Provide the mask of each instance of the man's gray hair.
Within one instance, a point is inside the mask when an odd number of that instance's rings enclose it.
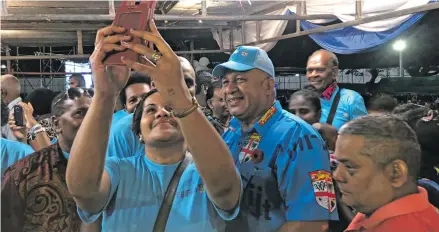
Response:
[[[349,122],[342,127],[339,132],[340,135],[355,135],[364,137],[365,143],[361,154],[371,157],[374,162],[379,164],[383,167],[393,161],[398,159],[403,161],[407,164],[408,170],[408,175],[414,179],[418,177],[420,169],[421,155],[421,149],[417,139],[416,133],[410,127],[406,122],[394,116],[388,115],[381,115],[377,116],[367,116],[361,117]]]
[[[319,49],[311,54],[311,56],[309,56],[308,60],[315,55],[319,53],[325,53],[329,55],[328,63],[332,64],[332,67],[337,67],[339,66],[339,62],[337,57],[334,53],[324,49]]]

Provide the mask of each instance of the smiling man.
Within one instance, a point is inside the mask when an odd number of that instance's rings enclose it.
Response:
[[[367,111],[363,99],[360,94],[354,91],[338,87],[336,80],[339,68],[339,63],[335,54],[326,50],[318,50],[311,55],[308,60],[306,76],[311,85],[313,85],[321,95],[320,96],[322,110],[322,114],[320,120],[321,123],[327,123],[337,128],[337,130],[345,123],[360,116],[367,115]]]
[[[213,76],[222,77],[223,91],[223,97],[230,115],[235,117],[229,123],[229,129],[223,134],[223,138],[231,151],[236,165],[239,169],[241,174],[244,188],[244,194],[241,206],[242,213],[239,219],[230,224],[226,231],[279,232],[312,231],[324,231],[327,227],[328,220],[337,220],[338,216],[332,179],[329,173],[329,155],[319,134],[310,125],[289,112],[283,110],[280,104],[276,99],[276,90],[274,86],[274,67],[266,52],[256,47],[241,46],[231,56],[228,62],[218,65],[213,71]]]

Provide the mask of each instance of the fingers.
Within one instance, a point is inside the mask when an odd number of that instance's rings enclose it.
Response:
[[[161,37],[161,35],[158,30],[155,24],[155,21],[154,20],[150,20],[149,26],[152,34],[156,35]]]
[[[123,33],[127,30],[125,28],[113,25],[109,26],[108,26],[99,30],[98,31],[96,36],[95,45],[97,44],[101,41],[107,36],[112,34],[116,34]]]
[[[123,41],[121,41],[121,45],[124,47],[134,51],[135,52],[142,55],[146,56],[146,58],[151,59],[152,57],[152,53],[154,52],[151,48],[144,46],[140,44],[136,44],[130,43]]]
[[[175,54],[170,47],[161,36],[159,33],[158,35],[151,33],[143,31],[131,30],[130,29],[130,33],[134,36],[138,37],[153,43],[161,53],[165,56],[170,57],[175,56]]]
[[[113,44],[117,43],[121,41],[129,41],[131,38],[131,36],[127,35],[120,34],[118,35],[114,35],[105,37],[101,42],[100,45],[102,45],[102,46],[106,44]]]
[[[151,66],[146,64],[142,64],[137,62],[135,62],[129,59],[122,57],[121,61],[129,68],[134,70],[137,72],[143,73],[147,75],[152,77],[152,75],[149,75],[154,71],[154,67]]]

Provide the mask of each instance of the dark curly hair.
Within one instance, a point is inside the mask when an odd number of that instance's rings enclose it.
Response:
[[[3,100],[1,100],[1,126],[3,126],[7,124],[8,123],[9,115],[9,109],[6,104],[5,104]]]

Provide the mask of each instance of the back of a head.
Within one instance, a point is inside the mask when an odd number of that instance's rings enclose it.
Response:
[[[14,76],[9,74],[6,74],[1,76],[1,85],[2,89],[6,90],[8,94],[8,98],[11,100],[15,100],[14,99],[19,97],[20,96],[21,88],[20,83],[17,77]]]
[[[148,76],[142,73],[138,72],[132,72],[125,86],[121,91],[119,96],[120,98],[120,100],[123,106],[125,106],[127,98],[126,94],[126,90],[130,85],[137,84],[145,84],[151,87],[151,78]]]
[[[413,129],[415,128],[416,124],[421,118],[425,116],[427,108],[418,105],[409,103],[410,104],[406,104],[396,107],[394,111],[393,110],[393,114],[397,116],[409,124],[409,126]]]
[[[374,111],[372,112],[390,113],[394,110],[397,105],[397,101],[391,96],[386,94],[383,94],[376,96],[369,100],[368,104],[367,109],[369,112]]]
[[[210,72],[203,70],[196,72],[196,80],[195,78],[196,86],[196,94],[198,95],[201,91],[202,85],[203,85],[208,88],[210,88],[214,79],[213,75]]]
[[[371,157],[374,162],[383,165],[388,164],[397,159],[404,161],[408,168],[408,175],[412,178],[413,184],[419,174],[421,158],[421,150],[415,133],[407,123],[397,117],[389,115],[379,115],[377,116],[367,116],[358,118],[351,121],[344,125],[339,131],[339,135],[350,135],[363,136],[365,143],[363,149],[363,153]]]
[[[48,114],[51,112],[51,103],[55,96],[55,94],[52,90],[45,88],[38,88],[36,89],[35,89],[27,95],[24,101],[32,104],[34,111],[34,116],[38,116]]]

